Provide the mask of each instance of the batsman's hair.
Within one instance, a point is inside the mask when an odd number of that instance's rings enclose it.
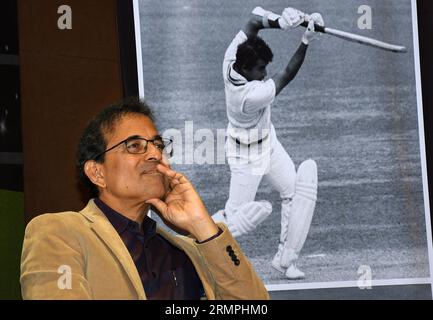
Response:
[[[87,161],[93,160],[99,163],[103,163],[105,159],[105,151],[107,147],[106,135],[113,132],[118,121],[122,119],[125,115],[136,114],[143,115],[148,117],[154,122],[154,118],[151,109],[145,102],[135,97],[129,97],[113,104],[104,109],[89,122],[80,138],[76,155],[76,163],[79,180],[88,188],[91,197],[97,197],[99,194],[98,188],[90,180],[84,172],[84,166]]]
[[[273,56],[272,51],[264,40],[258,36],[250,36],[247,40],[239,45],[237,49],[236,57],[236,61],[234,65],[235,69],[239,70],[243,68],[249,70],[251,70],[256,64],[259,59],[261,59],[267,64],[272,62]]]

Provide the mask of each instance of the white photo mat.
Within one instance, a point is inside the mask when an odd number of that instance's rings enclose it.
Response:
[[[371,287],[419,284],[433,284],[433,255],[426,159],[419,54],[416,0],[374,1],[346,1],[340,6],[329,8],[335,0],[322,2],[317,11],[324,13],[325,21],[329,26],[371,37],[387,37],[383,41],[402,43],[408,47],[408,54],[389,53],[357,44],[347,44],[342,40],[325,35],[310,47],[306,60],[292,88],[291,83],[275,101],[276,110],[287,103],[294,103],[314,77],[311,95],[301,96],[307,103],[323,105],[323,112],[314,108],[313,112],[339,130],[336,124],[343,123],[343,135],[345,122],[357,124],[350,116],[359,118],[361,124],[379,123],[382,116],[396,116],[390,123],[389,135],[391,142],[383,138],[384,146],[380,145],[382,131],[375,137],[375,127],[366,127],[374,137],[367,141],[359,140],[361,145],[365,143],[366,152],[377,152],[377,156],[371,155],[371,164],[378,164],[379,169],[350,168],[358,161],[343,157],[343,153],[336,152],[334,161],[349,170],[355,170],[352,177],[344,182],[327,176],[328,172],[320,172],[320,165],[331,168],[329,156],[320,155],[320,146],[330,141],[328,129],[319,129],[316,137],[314,127],[306,140],[312,148],[297,145],[291,150],[291,143],[297,139],[297,134],[306,132],[296,128],[308,126],[308,113],[298,113],[302,123],[280,130],[280,122],[274,116],[285,115],[273,110],[273,122],[280,140],[296,164],[308,156],[316,157],[319,167],[319,198],[310,232],[300,258],[303,269],[308,275],[303,281],[290,281],[262,266],[269,263],[276,250],[279,228],[279,198],[273,195],[273,223],[264,224],[264,232],[238,240],[270,291],[353,287],[359,287],[362,275],[346,261],[345,255],[358,260],[354,266],[370,266],[372,274]],[[212,1],[195,1],[183,2],[134,0],[134,8],[139,94],[154,108],[160,129],[176,129],[186,133],[186,122],[193,122],[194,130],[210,128],[213,132],[226,126],[224,91],[221,68],[224,51],[234,36],[247,20],[249,12],[257,5],[276,10],[288,5],[286,1],[242,1],[243,6],[229,1],[211,5]],[[227,199],[230,174],[227,164],[175,164],[174,169],[187,173],[206,202],[212,203],[210,211],[222,209]],[[397,204],[393,199],[401,198],[401,194],[385,194],[383,203],[377,201],[370,207],[390,218],[379,221],[358,219],[360,211],[370,208],[340,207],[350,203],[350,196],[356,202],[357,191],[365,189],[368,197],[375,200],[374,193],[383,187],[392,191],[398,181],[410,195]],[[268,75],[284,67],[296,47],[288,44],[284,55],[276,46],[282,39],[294,41],[295,36],[280,35],[275,40],[271,34],[284,31],[266,30],[259,32],[274,51],[274,61],[268,70]],[[382,86],[368,85],[369,81],[361,78],[349,84],[346,76],[340,81],[341,87],[327,87],[327,82],[333,82],[338,72],[360,74],[362,68],[378,73],[371,75],[371,83],[381,83],[375,77],[383,74],[386,81]],[[368,114],[362,111],[362,106],[380,106],[391,98],[390,107],[401,104],[412,104],[406,108],[417,112],[416,123],[404,120],[404,108],[395,113],[386,109]],[[356,29],[356,21],[347,21],[348,11],[351,18],[359,17],[358,8],[362,5],[369,5],[373,12],[373,27],[371,31]],[[352,109],[349,115],[329,109],[332,102],[349,107],[353,104],[352,93],[358,100],[365,96],[358,109]],[[404,161],[397,160],[392,168],[382,164],[390,155],[384,151],[387,147],[397,149]],[[409,19],[412,30],[401,31],[404,39],[399,39],[398,9],[404,10],[404,16]],[[332,192],[328,192],[323,201],[321,189],[345,190],[353,187],[353,195],[348,191],[342,199],[332,200]],[[335,143],[348,142],[347,152],[355,158],[361,154],[356,145],[350,150],[351,137],[341,140],[339,131],[335,133]],[[301,10],[308,10],[314,1],[292,1],[290,5]],[[406,72],[396,71],[396,80],[388,77],[388,68],[401,65]],[[273,192],[265,185],[259,187],[258,197],[265,199]],[[326,234],[343,236],[321,246],[312,242],[327,239]],[[370,70],[368,65],[375,58],[390,62],[389,66],[378,65]],[[317,72],[309,67],[316,60],[321,60],[324,67]],[[370,247],[361,230],[372,235],[375,246]],[[344,219],[339,220],[331,215],[333,210],[344,213]],[[399,266],[400,253],[413,256]],[[407,84],[397,76],[413,73]],[[340,59],[343,65],[340,71],[331,67]],[[381,21],[383,11],[392,16],[385,22]],[[214,48],[204,50],[201,46],[210,46],[215,38]],[[341,57],[327,57],[337,52],[341,49]],[[329,13],[340,21],[329,21]],[[388,203],[396,203],[394,208],[387,208]],[[376,149],[367,149],[373,144],[378,144]],[[202,105],[204,109],[203,113],[208,119],[200,115]],[[356,216],[350,225],[352,211]],[[203,56],[199,54],[210,52],[215,54]],[[266,246],[265,250],[258,250],[257,246]],[[412,169],[411,158],[417,161]],[[362,55],[372,53],[371,59]],[[229,20],[231,25],[220,26]],[[413,134],[413,127],[417,127],[417,134]],[[326,217],[336,220],[334,225]],[[404,212],[413,207],[414,212]],[[354,57],[343,56],[348,52]],[[341,244],[348,243],[347,250]],[[376,275],[376,263],[380,273]],[[183,151],[191,150],[185,145]],[[378,117],[370,122],[369,117]],[[236,6],[231,12],[230,5]],[[316,86],[322,82],[323,88]],[[423,216],[413,216],[422,212]]]

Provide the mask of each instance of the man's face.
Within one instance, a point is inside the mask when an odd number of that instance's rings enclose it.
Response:
[[[103,199],[107,197],[114,198],[120,201],[127,200],[142,202],[152,198],[162,198],[166,192],[167,185],[167,181],[160,173],[156,172],[156,166],[162,159],[162,152],[153,145],[150,141],[147,145],[147,151],[143,154],[132,154],[128,152],[124,143],[109,151],[105,155],[105,159],[101,166],[106,187],[101,189],[100,195]],[[138,136],[150,140],[159,134],[152,120],[144,115],[136,114],[131,114],[123,117],[115,123],[113,132],[106,134],[105,138],[107,142],[107,149],[125,139],[132,136]]]
[[[257,63],[255,65],[252,69],[242,69],[243,73],[243,76],[249,81],[258,80],[260,81],[264,79],[267,75],[266,66],[267,68],[267,63],[261,59],[258,59]]]

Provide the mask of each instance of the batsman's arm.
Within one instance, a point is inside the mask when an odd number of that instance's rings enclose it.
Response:
[[[284,87],[288,85],[295,77],[300,69],[304,61],[307,51],[308,45],[303,42],[302,41],[297,50],[290,60],[287,66],[281,71],[272,77],[274,81],[276,88],[276,96],[280,93]]]
[[[269,28],[277,29],[281,29],[279,22],[280,16],[273,13],[269,11],[266,11],[262,9],[258,10],[255,8],[252,12],[248,21],[242,29],[247,36],[248,37],[253,36],[257,36],[258,32],[262,29]]]
[[[264,28],[261,17],[251,14],[249,19],[245,26],[242,29],[247,36],[248,37],[257,36],[259,31]]]

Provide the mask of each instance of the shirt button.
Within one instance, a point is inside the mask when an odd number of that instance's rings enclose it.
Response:
[[[238,266],[240,265],[240,260],[236,259],[234,262],[235,265]]]
[[[226,251],[228,252],[232,251],[232,247],[230,245],[226,247]]]

